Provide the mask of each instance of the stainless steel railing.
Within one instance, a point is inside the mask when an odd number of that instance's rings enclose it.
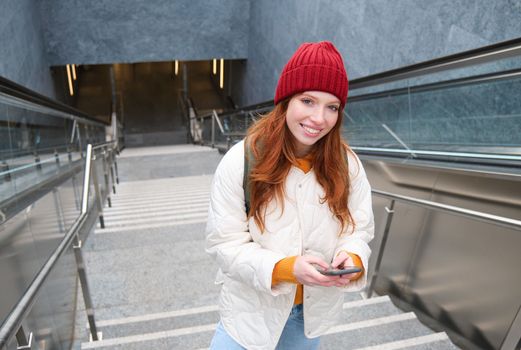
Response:
[[[451,214],[515,230],[521,231],[521,221],[514,219],[499,216],[472,210],[421,199],[386,192],[373,189],[372,192],[373,195],[389,199],[390,201],[389,205],[385,207],[385,224],[383,227],[382,239],[379,248],[369,285],[366,292],[369,299],[374,291],[375,284],[379,274],[381,264],[393,219],[395,202],[400,202],[428,209]],[[520,340],[521,328],[521,307],[520,307],[503,343],[501,350],[511,349],[510,344],[516,344]]]
[[[72,244],[77,265],[77,271],[85,304],[89,326],[91,341],[99,340],[94,314],[94,310],[89,288],[82,252],[82,242],[79,235],[92,209],[89,205],[89,191],[92,180],[95,190],[94,196],[99,217],[100,227],[104,228],[103,212],[103,194],[99,185],[98,173],[96,167],[96,159],[102,159],[105,185],[107,199],[110,198],[110,187],[112,178],[112,190],[115,194],[114,180],[119,183],[115,155],[117,148],[117,142],[113,141],[94,146],[88,143],[86,153],[82,195],[81,212],[65,235],[63,239],[46,262],[6,319],[0,329],[0,349],[7,349],[8,342],[15,337],[19,349],[30,349],[34,348],[32,332],[27,333],[22,324],[25,318],[30,311],[42,287],[53,270],[59,259]]]
[[[521,55],[521,38],[514,39],[475,49],[410,65],[399,68],[352,80],[350,83],[350,90],[372,86],[381,85],[392,82],[444,71],[495,61],[502,59]]]

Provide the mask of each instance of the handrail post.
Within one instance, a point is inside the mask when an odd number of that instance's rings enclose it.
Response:
[[[106,150],[104,149],[102,153],[102,160],[104,177],[105,185],[105,191],[106,191],[108,207],[112,207],[109,186],[110,188],[109,179],[108,167],[107,165],[108,159],[108,155]]]
[[[73,247],[77,268],[78,275],[80,283],[89,325],[90,335],[91,340],[95,341],[99,340],[94,314],[94,309],[90,293],[90,289],[88,283],[84,260],[81,251],[82,243],[77,233],[74,237]],[[82,209],[81,214],[86,216],[88,209],[88,202],[90,183],[90,178],[92,167],[92,145],[88,144],[87,149],[83,187]],[[96,178],[95,173],[93,178]]]
[[[58,151],[55,148],[54,153],[54,155],[57,168],[61,167],[60,166],[60,160]]]
[[[211,121],[212,119],[211,128],[211,147],[213,148],[215,145],[215,117],[213,113],[212,112],[212,116]]]
[[[101,228],[105,228],[103,213],[102,195],[99,184],[99,179],[98,181],[97,174],[96,158],[94,155],[92,163],[92,174],[95,190],[95,198],[96,204],[98,208],[100,225]]]
[[[88,144],[87,147],[85,164],[84,177],[83,187],[82,200],[81,213],[86,215],[88,208],[88,201],[90,185],[90,178],[92,166],[92,144]]]
[[[99,340],[95,318],[94,309],[89,287],[85,265],[83,257],[81,250],[82,246],[82,242],[77,235],[74,237],[74,241],[73,245],[78,275],[81,287],[89,326],[90,336],[91,341],[95,341]]]
[[[225,132],[224,128],[219,117],[218,113],[217,113],[214,109],[212,113],[218,126],[221,133],[222,134],[226,133]]]
[[[116,184],[119,184],[119,177],[117,163],[116,157],[114,157],[113,161],[115,174],[116,178]]]
[[[369,299],[372,295],[379,272],[380,267],[383,255],[388,237],[392,220],[394,214],[394,210],[395,200],[393,199],[390,203],[389,207],[385,207],[386,215],[386,222],[382,236],[382,239],[379,250],[373,273],[371,279],[367,292],[367,296]]]
[[[74,196],[74,200],[75,206],[77,210],[81,210],[81,199],[79,198],[78,191],[78,186],[77,182],[76,173],[73,173],[72,178],[72,188]]]
[[[35,160],[36,166],[37,171],[42,171],[42,167],[39,154],[36,152],[34,156],[35,156]]]
[[[23,350],[32,349],[33,345],[33,334],[31,331],[28,338],[23,328],[23,326],[20,326],[16,334],[17,348],[17,350]],[[38,348],[37,344],[35,348]]]
[[[54,199],[54,203],[56,211],[57,217],[57,221],[60,232],[66,232],[65,216],[63,212],[62,204],[58,188],[54,188],[52,191]]]
[[[0,178],[0,183],[5,182],[11,181],[11,175],[9,171],[9,166],[5,159],[4,159],[0,165],[0,172],[5,172],[5,176],[4,174],[3,178]]]
[[[113,194],[116,194],[116,190],[114,172],[114,168],[113,168],[115,161],[114,147],[112,147],[109,152],[109,166],[111,179]]]

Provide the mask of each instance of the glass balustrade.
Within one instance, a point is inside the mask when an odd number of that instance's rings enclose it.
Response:
[[[374,89],[365,88],[364,93],[350,98],[346,108],[344,122],[344,134],[352,147],[403,150],[435,152],[461,152],[515,156],[521,156],[521,100],[518,96],[521,92],[521,59],[508,59],[504,66],[516,69],[495,73],[500,63],[489,64],[485,66],[494,69],[494,74],[472,67],[459,70],[456,80],[433,82],[425,76],[390,84],[392,90],[382,90],[381,85]],[[476,73],[486,73],[476,77],[463,77],[464,73]],[[437,78],[442,77],[441,73],[436,73]],[[448,76],[456,76],[453,71]],[[417,84],[425,82],[429,80],[429,84]]]
[[[31,187],[68,169],[83,157],[82,152],[88,143],[98,144],[104,141],[104,127],[94,123],[90,124],[75,122],[73,116],[27,102],[23,102],[6,95],[0,95],[0,203],[21,193]]]

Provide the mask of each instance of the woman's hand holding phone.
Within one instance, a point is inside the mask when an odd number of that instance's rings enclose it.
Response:
[[[293,267],[293,273],[299,282],[305,285],[316,286],[324,286],[329,287],[333,286],[342,287],[349,283],[349,279],[344,276],[334,275],[327,275],[323,274],[318,270],[327,270],[330,268],[329,264],[318,257],[310,255],[305,255],[297,257],[297,258]]]
[[[341,251],[335,258],[331,264],[331,267],[334,269],[344,270],[345,269],[354,271],[350,273],[342,274],[342,276],[350,280],[355,280],[359,278],[363,272],[363,269],[357,266],[350,255],[346,251]]]

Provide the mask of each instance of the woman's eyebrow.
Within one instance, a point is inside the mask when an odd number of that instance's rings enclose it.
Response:
[[[315,99],[315,100],[319,100],[319,98],[308,93],[301,93],[300,95],[301,97],[304,96]],[[332,104],[336,104],[340,105],[340,101],[336,100],[330,100],[332,101],[328,101],[324,104],[328,104],[328,105]]]

